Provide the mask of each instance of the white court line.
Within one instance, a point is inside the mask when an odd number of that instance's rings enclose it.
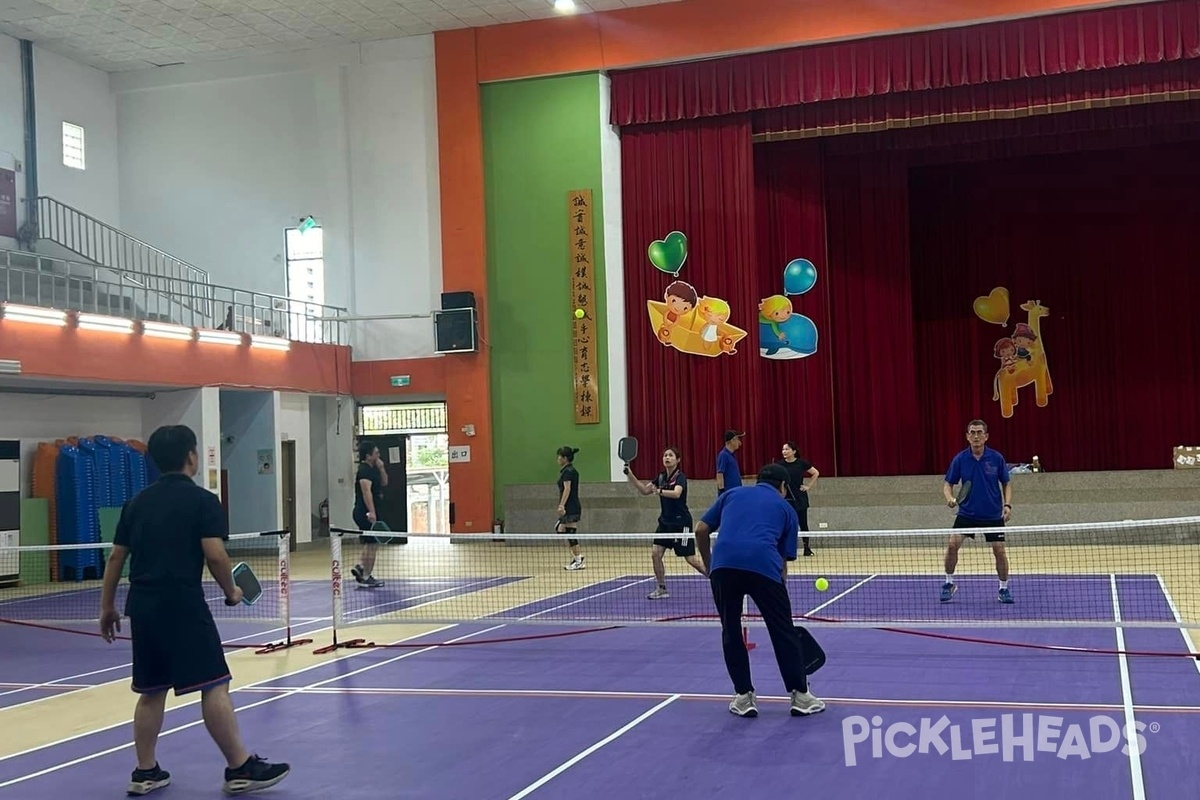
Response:
[[[1125,647],[1123,628],[1118,624],[1115,629],[1117,650],[1121,651],[1118,655],[1120,677],[1130,764],[1133,795],[1134,800],[1145,800],[1145,789],[1140,754],[1140,747],[1136,745],[1139,740],[1136,728],[1127,658],[1124,653]],[[1113,572],[1110,576],[1111,594],[1114,618],[1117,623],[1121,622],[1121,613],[1116,576]]]
[[[131,667],[133,662],[126,663],[61,678],[39,684],[31,685],[25,688],[0,692],[1,697],[41,688],[53,688],[62,681],[67,681],[101,674]],[[286,626],[237,637],[226,641],[232,643],[255,638],[262,638],[269,634],[288,630]],[[12,705],[0,706],[0,712],[4,712],[45,701],[61,695],[52,695]],[[311,631],[300,630],[312,622],[296,625],[293,632],[302,636],[316,633],[323,629],[315,629]],[[84,688],[95,688],[125,680],[125,677],[86,687]],[[246,647],[233,650],[230,655],[253,648]],[[322,621],[329,618],[320,618],[312,621]]]
[[[521,617],[520,620],[528,620],[541,615],[623,590],[655,579],[651,577],[624,584],[608,590],[589,595],[546,609]],[[602,581],[591,586],[601,585],[616,580],[622,580],[622,578],[615,578]],[[525,605],[531,605],[534,603],[526,603]],[[561,594],[568,594],[568,591]],[[579,591],[575,589],[570,591]]]
[[[286,693],[272,696],[236,709],[238,713],[301,693],[302,688],[315,688],[342,680],[437,648],[435,645],[406,652],[398,656],[343,674],[319,681]],[[133,741],[96,752],[0,783],[0,789],[11,786],[133,747]],[[48,747],[53,747],[81,737],[132,724],[132,719],[119,724],[81,734],[27,751],[2,758],[1,761]],[[290,673],[250,684],[247,688],[287,677],[327,665],[337,660],[354,657],[350,655],[339,659],[333,659]],[[204,724],[203,718],[163,731],[159,738]],[[455,642],[490,631],[503,626],[497,626],[449,640]],[[446,626],[437,630],[404,638],[392,644],[397,644],[414,638],[439,632],[453,626]],[[198,698],[187,705],[193,705],[198,702]]]
[[[805,616],[809,616],[813,615],[859,588],[865,584],[878,576],[873,574],[855,584],[844,591],[806,613]]]
[[[653,707],[619,729],[557,767],[509,798],[507,800],[521,800],[587,757],[639,725],[646,720],[679,699],[681,695],[675,694]]]
[[[344,613],[344,617],[350,615],[401,604],[416,600],[462,590],[466,594],[465,590],[479,584],[497,580],[495,577],[482,579],[458,586],[425,593],[384,603],[375,604],[352,610]],[[401,609],[401,611],[407,611],[421,606],[414,606]],[[429,605],[428,602],[420,605]]]
[[[1176,622],[1182,626],[1182,617],[1166,585],[1164,580],[1160,574],[1156,574],[1155,576]],[[1184,627],[1180,627],[1179,629],[1185,644],[1185,648],[1194,656],[1198,655],[1194,643],[1188,632]],[[1196,668],[1200,673],[1200,658],[1193,658],[1192,663]]]

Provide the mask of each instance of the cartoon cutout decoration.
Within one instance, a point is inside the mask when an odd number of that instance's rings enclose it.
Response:
[[[775,360],[788,360],[804,358],[812,355],[817,351],[818,335],[815,324],[808,317],[795,313],[789,295],[801,295],[808,292],[816,284],[817,274],[815,266],[806,259],[795,259],[786,266],[784,272],[784,293],[763,299],[759,305],[759,352],[762,357]]]
[[[1053,390],[1040,323],[1050,312],[1036,300],[1030,300],[1019,307],[1027,313],[1027,321],[1015,324],[1011,335],[1000,338],[993,346],[993,356],[1001,362],[993,381],[993,400],[1000,402],[1002,417],[1010,419],[1019,400],[1018,390],[1033,384],[1037,406],[1046,407]],[[996,287],[985,297],[978,297],[974,302],[974,313],[984,322],[1006,326],[1009,318],[1009,294],[1006,288]]]
[[[687,353],[712,357],[735,354],[737,342],[746,337],[748,332],[729,324],[731,310],[727,301],[715,297],[701,296],[691,284],[681,280],[674,280],[665,288],[662,301],[648,300],[647,307],[652,328],[658,341],[662,344]],[[666,237],[651,244],[647,252],[652,265],[661,272],[677,277],[687,257],[687,239],[681,232],[673,231]]]

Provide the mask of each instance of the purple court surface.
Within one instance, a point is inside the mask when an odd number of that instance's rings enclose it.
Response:
[[[260,796],[282,798],[421,798],[453,800],[729,798],[790,797],[912,799],[934,796],[1006,798],[1085,797],[1089,800],[1196,797],[1200,731],[1200,670],[1195,659],[1049,651],[857,628],[813,628],[829,660],[812,678],[814,692],[829,703],[826,712],[809,718],[790,718],[765,631],[751,627],[760,717],[740,720],[726,711],[730,691],[716,627],[638,626],[581,634],[577,628],[477,620],[404,643],[414,645],[564,632],[564,637],[466,646],[355,650],[301,672],[241,689],[234,696],[249,747],[269,758],[291,761],[293,776]],[[121,796],[133,761],[127,724],[0,760],[0,798],[49,798]],[[62,683],[85,685],[127,676],[119,655],[86,636],[0,629],[5,654],[4,682],[62,674]],[[218,798],[222,762],[192,706],[169,711],[158,757],[175,779],[162,798]],[[936,633],[1023,643],[1188,654],[1185,638],[1174,628],[973,628],[936,628]],[[1118,602],[1138,609],[1139,619],[1173,619],[1171,605],[1161,589],[1157,605],[1150,600],[1156,578],[1119,577]],[[606,604],[627,579],[615,579],[512,612],[534,615],[568,601],[584,617],[589,595]],[[935,575],[920,598],[906,589],[892,597],[903,619],[933,619],[940,613]],[[986,621],[995,612],[994,581],[965,582],[954,601]],[[1050,587],[1023,587],[1019,578],[1012,581],[1018,604],[1053,604]],[[299,591],[294,614],[318,617],[328,600],[315,591],[311,600]],[[645,613],[669,616],[677,593],[672,596]],[[1079,598],[1059,585],[1057,594],[1068,607]],[[1131,747],[1122,737],[1131,721],[1138,731]],[[796,592],[810,611],[823,600]],[[834,586],[853,587],[855,576],[840,576]],[[85,672],[108,664],[112,670],[90,678]],[[678,605],[691,606],[681,579]]]

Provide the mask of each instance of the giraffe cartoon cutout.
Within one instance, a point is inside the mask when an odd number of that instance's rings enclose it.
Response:
[[[1038,407],[1046,407],[1053,389],[1047,358],[1045,341],[1041,327],[1041,320],[1049,315],[1049,310],[1036,299],[1021,304],[1020,308],[1027,312],[1027,321],[1015,325],[1012,334],[997,341],[993,349],[993,355],[1001,361],[993,382],[993,400],[1000,402],[1002,418],[1011,418],[1019,401],[1019,389],[1034,385],[1035,402]]]

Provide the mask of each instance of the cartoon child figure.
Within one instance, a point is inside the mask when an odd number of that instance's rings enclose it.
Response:
[[[667,307],[664,320],[667,325],[673,325],[678,324],[681,318],[697,306],[697,291],[690,285],[682,281],[675,281],[666,287],[664,294],[664,301]]]
[[[793,308],[790,300],[785,295],[775,295],[762,300],[759,306],[760,316],[759,320],[760,326],[767,326],[778,340],[778,345],[788,345],[788,340],[781,328],[781,324],[787,321],[793,313]]]
[[[1015,371],[1017,360],[1017,348],[1012,338],[1005,337],[998,340],[994,346],[994,356],[1001,361],[1001,369],[1006,371],[1011,374]]]
[[[730,308],[727,302],[718,298],[705,297],[698,302],[697,314],[704,323],[700,332],[702,341],[709,343],[716,343],[719,338],[719,325],[726,322],[730,316]]]
[[[1027,323],[1018,323],[1015,327],[1011,338],[1016,350],[1015,355],[1017,359],[1021,359],[1027,361],[1032,361],[1032,355],[1030,351],[1033,342],[1037,340],[1037,337]]]

